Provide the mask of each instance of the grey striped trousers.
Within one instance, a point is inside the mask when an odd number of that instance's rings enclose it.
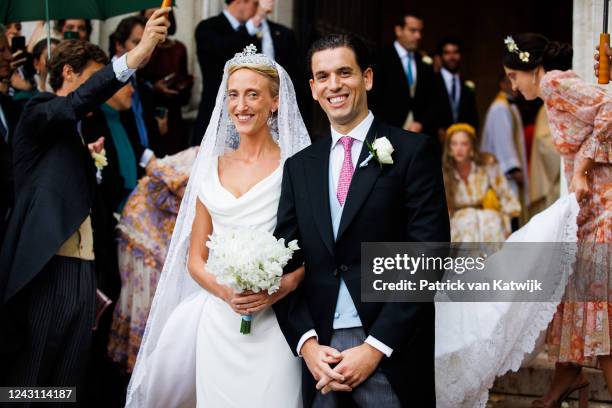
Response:
[[[94,323],[96,279],[93,261],[85,261],[74,258],[54,256],[49,262],[30,283],[5,305],[15,333],[19,333],[21,341],[17,350],[11,355],[4,376],[4,386],[80,386],[85,376],[92,340],[92,328]],[[77,388],[77,401],[79,398],[79,389]],[[27,406],[21,403],[20,407]],[[68,405],[74,407],[74,403]]]

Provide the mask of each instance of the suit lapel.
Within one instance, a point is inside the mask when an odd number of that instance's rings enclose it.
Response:
[[[368,196],[372,188],[380,173],[380,166],[373,158],[365,168],[359,168],[359,164],[365,160],[369,156],[369,151],[364,141],[362,148],[351,182],[342,215],[336,241],[339,241],[342,235],[354,218]],[[375,118],[370,128],[366,137],[366,141],[372,143],[376,137],[381,137],[385,135],[377,135],[378,128],[378,124]]]
[[[331,212],[329,202],[329,164],[331,144],[331,136],[327,135],[325,142],[319,143],[313,150],[308,158],[305,171],[308,191],[316,225],[325,245],[331,254],[334,254],[333,232],[331,220]]]

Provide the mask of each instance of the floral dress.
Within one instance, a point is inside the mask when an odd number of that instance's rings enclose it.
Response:
[[[467,181],[463,180],[455,170],[454,176],[455,180],[454,203],[455,208],[451,209],[451,242],[503,242],[510,233],[510,218],[518,215],[522,209],[517,197],[511,188],[497,163],[478,165],[472,162]],[[494,209],[487,205],[483,206],[483,202],[493,191],[499,203],[499,209]]]
[[[569,298],[573,292],[572,283],[567,286],[565,301],[560,306],[549,328],[547,339],[549,356],[556,361],[596,366],[597,355],[610,355],[610,348],[612,312],[612,291],[609,282],[612,265],[609,245],[612,241],[612,99],[604,90],[583,81],[572,71],[552,71],[543,76],[540,85],[550,124],[554,145],[563,158],[564,171],[568,185],[571,181],[576,163],[587,158],[593,160],[594,165],[588,176],[592,194],[580,203],[580,212],[577,219],[579,245],[574,275],[589,275],[590,282],[587,286],[592,290],[603,289],[603,295],[598,295],[597,299],[585,298],[573,300]]]
[[[131,372],[134,366],[146,324],[152,300],[159,280],[180,205],[182,193],[187,184],[190,170],[197,153],[197,148],[191,148],[180,153],[157,160],[147,167],[147,175],[140,180],[137,187],[127,200],[118,229],[118,257],[122,286],[119,300],[115,306],[108,349],[109,356],[127,372]]]

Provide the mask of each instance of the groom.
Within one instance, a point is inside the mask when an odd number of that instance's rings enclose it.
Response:
[[[310,85],[313,98],[319,102],[331,123],[330,135],[288,159],[285,164],[275,235],[290,240],[297,239],[301,247],[285,270],[289,273],[305,263],[306,273],[300,287],[274,306],[280,326],[293,352],[304,358],[303,397],[305,407],[435,407],[434,358],[434,303],[366,303],[360,301],[360,254],[362,242],[445,242],[449,240],[449,224],[438,149],[434,140],[422,134],[411,133],[379,122],[368,109],[367,92],[372,89],[374,76],[365,45],[353,36],[341,34],[324,37],[312,45],[308,59],[312,74]],[[365,141],[387,137],[395,150],[392,155],[393,163],[380,166],[375,158],[362,168],[358,167],[369,154]]]

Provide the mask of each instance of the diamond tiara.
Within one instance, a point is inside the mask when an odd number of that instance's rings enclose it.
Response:
[[[265,55],[257,52],[257,47],[251,43],[250,45],[246,46],[242,52],[236,53],[232,59],[228,62],[228,66],[231,66],[243,64],[249,64],[266,65],[275,68],[275,62]]]

